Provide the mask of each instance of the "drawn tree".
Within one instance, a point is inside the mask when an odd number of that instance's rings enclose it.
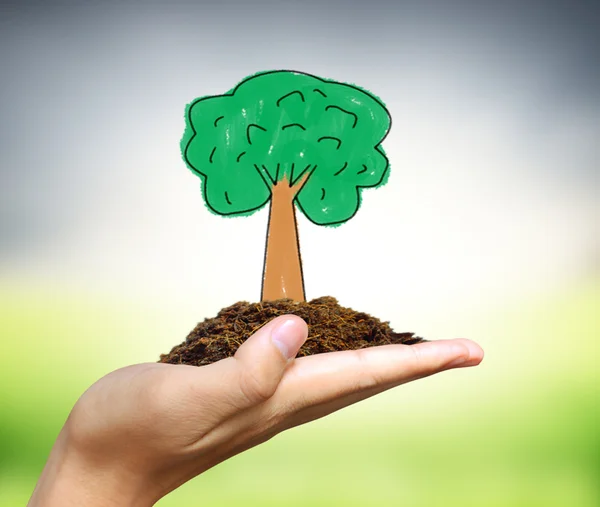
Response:
[[[318,225],[336,226],[351,219],[360,207],[362,188],[381,186],[387,181],[389,164],[381,145],[391,126],[391,119],[384,105],[373,95],[355,86],[319,78],[308,74],[291,71],[271,71],[250,76],[224,95],[199,98],[186,107],[186,128],[181,144],[183,157],[188,167],[201,178],[204,201],[213,213],[226,216],[250,215],[270,202],[270,208],[261,297],[263,301],[284,298],[305,301],[305,293],[295,211],[296,205],[309,220]]]

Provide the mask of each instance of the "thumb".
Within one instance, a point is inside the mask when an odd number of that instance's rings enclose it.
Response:
[[[299,317],[292,315],[285,315],[276,318],[264,326],[250,337],[239,347],[234,356],[239,373],[239,384],[244,396],[251,405],[259,403],[268,399],[274,394],[287,366],[293,359],[307,338],[308,334],[307,324]]]

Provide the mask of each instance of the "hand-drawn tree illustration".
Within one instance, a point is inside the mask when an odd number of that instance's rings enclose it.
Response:
[[[199,98],[186,107],[186,128],[181,144],[183,157],[188,167],[201,178],[204,201],[213,213],[226,216],[250,215],[270,202],[261,301],[286,298],[304,302],[305,294],[295,211],[296,205],[308,219],[317,225],[336,226],[351,219],[360,207],[362,188],[381,186],[387,181],[389,164],[381,145],[391,126],[391,118],[384,105],[373,95],[353,85],[341,83],[294,71],[271,71],[250,76],[224,95]]]

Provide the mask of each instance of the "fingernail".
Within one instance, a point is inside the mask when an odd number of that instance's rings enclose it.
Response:
[[[288,319],[275,326],[271,333],[271,338],[274,344],[280,351],[286,360],[292,359],[296,354],[305,339],[299,332],[299,327],[294,319]]]

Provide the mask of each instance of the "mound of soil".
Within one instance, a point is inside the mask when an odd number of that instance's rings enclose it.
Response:
[[[288,299],[257,303],[239,302],[220,311],[216,317],[206,319],[197,325],[182,344],[174,347],[169,354],[161,354],[159,362],[200,366],[209,364],[233,355],[239,346],[257,330],[277,316],[288,314],[294,314],[305,320],[308,325],[309,332],[307,340],[298,353],[297,357],[327,352],[358,349],[368,347],[389,344],[404,344],[411,345],[425,340],[409,332],[397,333],[390,328],[389,324],[367,314],[340,306],[335,298],[326,296],[306,302],[298,302]]]
[[[327,296],[302,303],[288,299],[258,303],[248,303],[243,301],[222,309],[216,317],[206,319],[197,325],[182,344],[175,346],[170,353],[160,355],[160,363],[183,364],[202,366],[232,356],[241,344],[260,328],[279,315],[294,314],[305,320],[308,325],[308,338],[298,353],[297,357],[336,351],[360,349],[377,345],[398,344],[411,345],[425,340],[411,333],[395,333],[390,327],[388,322],[383,322],[370,315],[340,306],[335,298]]]

